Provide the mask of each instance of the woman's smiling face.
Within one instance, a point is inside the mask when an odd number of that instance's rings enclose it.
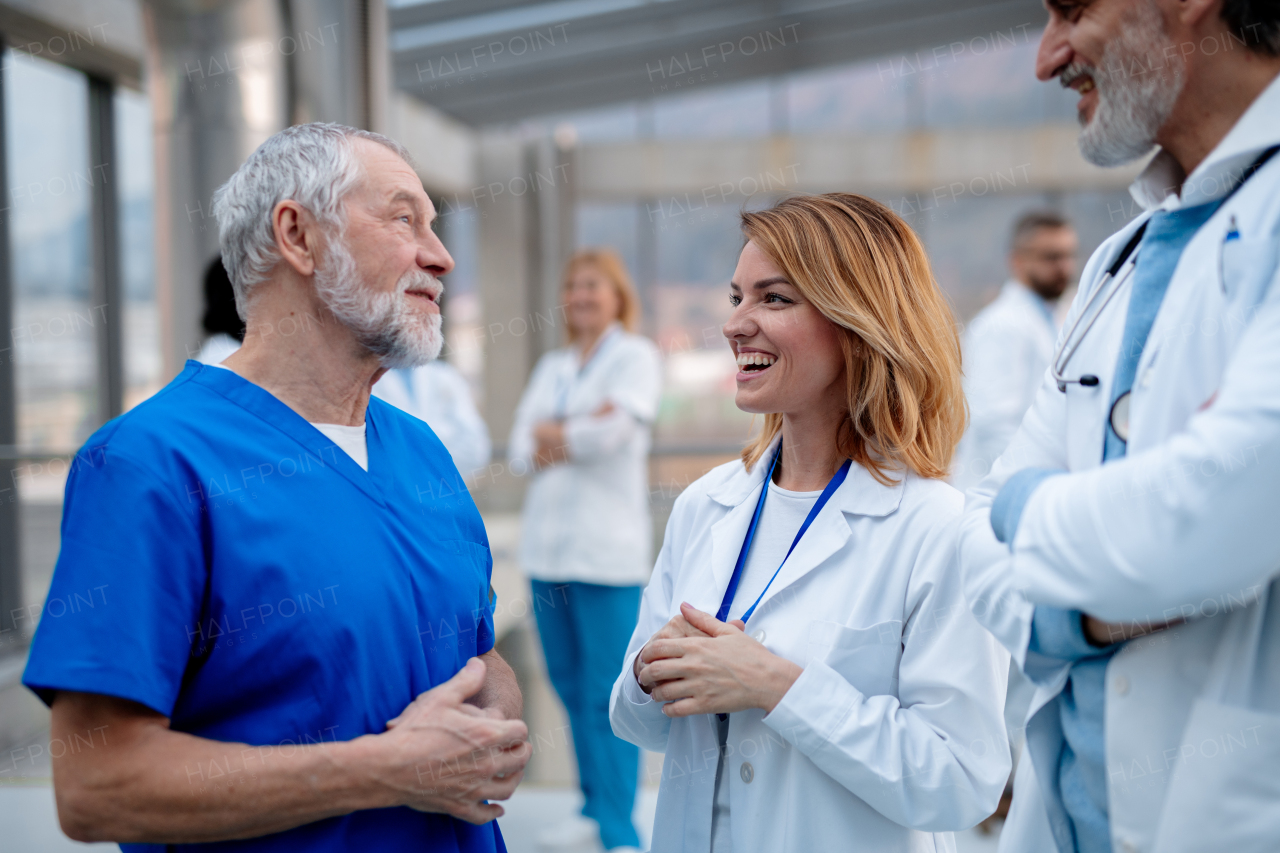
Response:
[[[748,242],[742,252],[729,289],[733,313],[722,329],[738,362],[736,405],[746,412],[795,414],[846,404],[844,381],[845,362],[837,326],[820,313],[753,242]]]

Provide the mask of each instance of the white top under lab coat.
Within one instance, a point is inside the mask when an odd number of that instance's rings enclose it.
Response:
[[[656,416],[661,388],[661,364],[656,346],[646,338],[628,333],[616,324],[607,331],[585,366],[576,347],[566,347],[546,353],[538,362],[516,412],[509,447],[511,473],[530,476],[523,512],[520,551],[521,567],[530,577],[550,582],[575,581],[618,586],[644,584],[650,573],[652,526],[649,504],[648,459],[651,426]],[[568,461],[534,473],[532,463],[535,446],[532,430],[539,421],[563,418]],[[613,407],[608,415],[595,415],[607,403]]]
[[[1110,621],[1188,619],[1187,623],[1126,644],[1108,664],[1105,719],[1109,812],[1115,851],[1270,851],[1280,848],[1280,596],[1275,584],[1280,560],[1280,157],[1275,157],[1241,188],[1195,235],[1181,256],[1137,367],[1130,412],[1131,433],[1126,457],[1101,466],[1104,426],[1128,304],[1127,287],[1106,307],[1065,370],[1070,379],[1091,372],[1102,380],[1096,388],[1071,384],[1063,394],[1047,375],[1022,425],[989,477],[968,494],[959,550],[970,606],[1037,684],[1012,809],[1000,843],[1004,851],[1069,849],[1068,821],[1054,789],[1062,736],[1054,702],[1067,676],[1066,668],[1027,652],[1034,603],[1079,610]],[[1262,150],[1280,142],[1280,84],[1278,79],[1264,92],[1183,185],[1182,198],[1169,192],[1180,183],[1172,157],[1159,153],[1133,186],[1134,197],[1147,208],[1197,205],[1225,195]],[[1059,468],[1073,473],[1044,480],[1026,503],[1011,548],[994,540],[989,521],[991,500],[1010,475],[1026,467]],[[1064,329],[1072,322],[1145,215],[1105,242],[1090,260]]]
[[[962,496],[949,485],[909,474],[886,487],[855,463],[787,561],[747,624],[747,631],[771,651],[803,666],[803,673],[771,713],[752,710],[731,714],[726,751],[733,853],[864,851],[911,853],[955,849],[950,831],[970,827],[993,812],[1009,773],[1009,753],[1002,715],[1008,657],[967,611],[954,561],[955,521],[961,511]],[[721,603],[761,490],[768,464],[746,471],[740,461],[720,466],[688,487],[677,500],[625,661],[611,696],[611,725],[618,736],[652,751],[666,752],[651,846],[654,853],[709,850],[718,748],[714,714],[670,720],[636,682],[631,668],[641,648],[678,610],[682,601],[714,614]]]
[[[467,381],[458,370],[449,363],[436,360],[411,370],[412,382],[407,382],[403,371],[388,370],[371,389],[373,395],[426,422],[448,450],[456,467],[464,477],[473,475],[490,463],[491,444],[487,426],[479,414]]]
[[[964,388],[970,414],[969,426],[957,449],[950,480],[961,491],[967,490],[983,478],[1016,431],[1033,400],[1051,360],[1058,326],[1050,305],[1026,285],[1015,280],[1004,283],[998,297],[980,311],[969,324],[964,336]]]

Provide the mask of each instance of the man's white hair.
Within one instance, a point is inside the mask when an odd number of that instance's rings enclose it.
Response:
[[[343,200],[364,175],[352,142],[363,138],[386,147],[413,167],[411,156],[401,144],[382,135],[334,123],[310,123],[290,127],[268,138],[214,194],[212,211],[219,224],[219,239],[223,262],[233,286],[238,313],[245,318],[254,287],[264,281],[281,258],[277,251],[271,213],[278,202],[288,199],[296,201],[336,235],[341,235],[345,224]]]

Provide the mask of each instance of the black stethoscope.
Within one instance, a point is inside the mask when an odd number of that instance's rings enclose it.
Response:
[[[1144,222],[1135,232],[1105,274],[1099,285],[1091,295],[1055,352],[1051,365],[1051,373],[1059,391],[1065,393],[1068,384],[1077,384],[1083,387],[1095,387],[1101,382],[1095,374],[1084,374],[1072,380],[1065,375],[1065,368],[1105,308],[1131,277],[1136,266],[1137,258],[1130,259],[1144,236],[1149,222]],[[1121,440],[1127,442],[1129,433],[1129,413],[1131,392],[1127,391],[1115,400],[1107,417],[1112,429]],[[1242,174],[1241,179],[1219,203],[1219,209],[1279,150],[1280,146],[1272,146],[1263,152]],[[1090,313],[1090,309],[1101,296],[1097,309]],[[1123,268],[1126,273],[1117,278]]]

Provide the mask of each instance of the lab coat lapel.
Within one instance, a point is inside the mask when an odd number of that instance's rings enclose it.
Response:
[[[750,525],[769,466],[780,440],[780,435],[769,446],[750,472],[741,466],[732,477],[707,494],[711,499],[728,508],[727,514],[711,526],[712,548],[710,572],[697,574],[699,585],[689,590],[687,601],[699,609],[714,615],[718,610],[730,581]]]
[[[846,547],[853,532],[846,515],[885,516],[895,511],[900,503],[903,486],[901,472],[896,474],[897,479],[889,487],[877,482],[867,469],[854,462],[844,483],[839,487],[811,525],[763,596],[753,619],[767,610],[769,603],[802,578]],[[874,559],[874,555],[865,555],[870,559]]]
[[[770,449],[750,473],[742,469],[720,487],[709,494],[712,499],[728,507],[728,513],[711,527],[712,549],[710,572],[696,575],[701,585],[689,590],[688,602],[699,609],[712,614],[717,612],[727,589],[750,525],[772,453]]]
[[[296,412],[265,389],[247,380],[230,370],[204,366],[189,360],[186,368],[196,370],[192,380],[205,386],[255,415],[299,444],[315,460],[314,464],[328,467],[348,480],[370,498],[380,505],[386,505],[368,474],[346,453]],[[366,442],[372,447],[374,434],[367,412]]]

